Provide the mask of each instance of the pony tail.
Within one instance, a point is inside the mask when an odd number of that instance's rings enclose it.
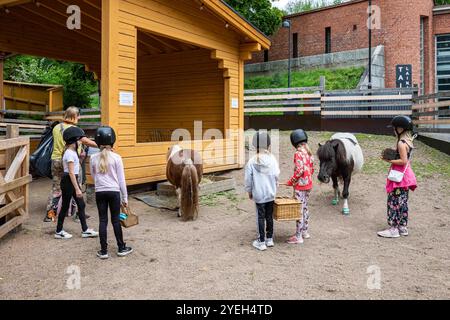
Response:
[[[110,149],[106,147],[103,147],[101,151],[99,165],[99,172],[102,174],[106,174],[108,173],[109,161],[109,155]]]
[[[182,217],[184,221],[192,220],[196,220],[198,216],[199,199],[198,188],[197,189],[198,181],[197,169],[192,163],[186,165],[183,169],[181,181],[181,191],[184,196],[182,198],[181,205]]]

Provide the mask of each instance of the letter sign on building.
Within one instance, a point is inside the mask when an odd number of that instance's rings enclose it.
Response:
[[[412,65],[408,64],[409,65],[397,65],[396,68],[396,87],[399,88],[411,88],[412,86]]]

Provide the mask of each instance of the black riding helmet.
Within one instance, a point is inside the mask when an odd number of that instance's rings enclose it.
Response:
[[[305,131],[301,129],[298,129],[292,132],[290,137],[292,145],[295,147],[296,147],[301,143],[307,143],[308,141],[308,136],[306,132]]]
[[[392,119],[391,124],[389,127],[399,128],[403,128],[403,129],[412,131],[414,129],[413,122],[411,118],[407,116],[397,116]]]
[[[108,126],[102,126],[104,127],[99,127],[96,132],[95,139],[97,146],[112,146],[115,144],[116,140],[116,136],[115,132],[113,128]]]
[[[80,140],[85,137],[86,137],[85,133],[81,128],[74,126],[72,126],[64,130],[63,134],[63,138],[67,145],[68,144],[72,144]]]
[[[259,150],[261,149],[268,150],[271,144],[271,140],[270,135],[266,132],[259,132],[259,131],[254,135],[252,145]]]

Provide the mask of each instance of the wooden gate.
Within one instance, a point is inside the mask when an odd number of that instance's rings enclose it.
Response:
[[[4,168],[0,173],[0,239],[9,232],[22,224],[28,216],[29,208],[29,184],[32,180],[29,170],[29,157],[30,139],[27,137],[19,137],[19,126],[7,126],[7,138],[0,141],[0,168]]]

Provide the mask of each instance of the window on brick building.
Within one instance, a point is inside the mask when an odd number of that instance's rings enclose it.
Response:
[[[331,27],[327,27],[325,30],[325,52],[326,54],[331,53]]]
[[[450,91],[450,34],[445,35],[440,35],[436,37],[437,55],[436,59],[437,67],[436,69],[437,75],[436,74],[437,90],[439,92],[446,91]]]
[[[293,58],[298,58],[299,54],[298,53],[298,33],[294,33],[293,36]]]
[[[264,62],[268,62],[269,60],[269,50],[264,50]]]
[[[445,35],[440,35],[436,36],[436,80],[437,92],[450,92],[450,33]],[[444,107],[439,110],[450,109],[450,107]],[[447,97],[441,100],[449,100]],[[442,115],[441,117],[447,117]]]
[[[426,19],[425,17],[421,17],[420,22],[420,77],[419,94],[424,96],[425,92],[425,27]]]

